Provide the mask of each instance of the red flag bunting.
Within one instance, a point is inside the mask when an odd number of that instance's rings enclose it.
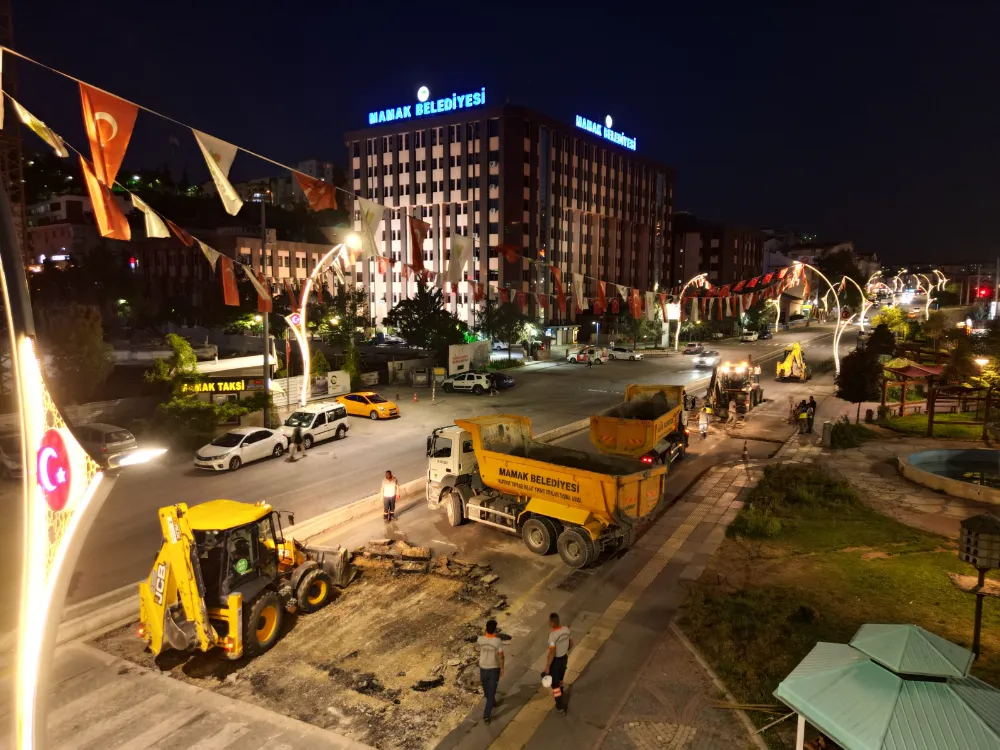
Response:
[[[194,246],[194,238],[186,231],[168,219],[165,220],[169,228],[174,234],[185,246],[190,247]]]
[[[411,263],[414,269],[419,270],[424,270],[424,241],[431,227],[429,224],[413,217],[408,217],[409,234]]]
[[[784,267],[780,269],[779,269],[777,273],[778,273],[778,278],[780,279],[784,279],[789,269],[788,267]]]
[[[485,291],[483,282],[473,282],[474,301],[479,302],[483,300]]]
[[[561,314],[565,315],[567,306],[566,297],[561,275],[561,270],[555,266],[550,266],[554,282],[555,283],[558,308]]]
[[[131,233],[128,221],[108,187],[100,181],[86,160],[80,157],[81,166],[92,204],[94,214],[101,236],[126,241],[131,240]]]
[[[741,292],[746,283],[746,280],[741,280],[732,286],[732,292],[736,293]]]
[[[522,291],[517,291],[517,302],[522,313],[526,313],[527,309],[527,297],[526,293]]]
[[[608,308],[606,290],[606,282],[602,280],[598,280],[597,284],[599,296],[595,305],[595,312],[601,315],[605,313]]]
[[[503,255],[508,263],[515,263],[521,254],[519,249],[516,246],[507,244],[496,245],[496,248],[498,255]]]
[[[388,273],[390,265],[389,258],[382,256],[375,256],[376,259],[378,272],[383,274]]]
[[[221,266],[222,283],[224,296],[224,303],[229,306],[239,306],[240,302],[238,287],[235,275],[235,269],[232,259],[226,256],[220,256]]]
[[[765,285],[770,284],[774,276],[774,272],[769,272],[761,278],[761,283]]]
[[[499,291],[499,297],[501,304],[506,304],[509,302],[508,291],[506,288],[501,288]]]
[[[630,306],[632,316],[637,319],[642,317],[642,300],[638,289],[633,288],[631,291]]]
[[[747,282],[746,287],[747,289],[754,288],[757,284],[758,282],[760,277],[754,277]]]
[[[619,298],[615,295],[610,301],[611,312],[614,314],[619,314]]]
[[[138,112],[137,106],[105,92],[80,83],[80,89],[84,121],[90,143],[95,175],[100,182],[109,187],[113,185],[131,137]]]
[[[289,302],[289,306],[294,313],[298,310],[298,301],[294,293],[290,279],[284,279],[284,286]]]
[[[548,296],[542,293],[537,293],[536,296],[537,303],[540,307],[545,308],[548,303]]]
[[[273,312],[273,302],[270,295],[264,295],[260,294],[260,289],[258,289],[258,312],[265,313],[269,313]],[[261,272],[255,272],[255,276],[261,288],[265,290],[269,290],[269,283]]]
[[[326,209],[337,210],[336,190],[333,185],[322,180],[294,171],[292,172],[312,211],[320,211]]]

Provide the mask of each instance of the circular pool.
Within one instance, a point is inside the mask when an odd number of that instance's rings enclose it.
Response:
[[[907,478],[917,483],[952,496],[1000,505],[1000,451],[981,449],[965,449],[961,450],[934,450],[922,451],[898,458],[900,472]]]

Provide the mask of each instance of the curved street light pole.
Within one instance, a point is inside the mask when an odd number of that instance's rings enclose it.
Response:
[[[309,297],[314,281],[319,275],[330,263],[338,258],[345,247],[347,243],[341,243],[330,249],[318,262],[303,286],[298,315],[298,325],[293,325],[292,320],[294,314],[285,318],[290,325],[299,345],[303,368],[302,381],[300,392],[300,406],[305,406],[311,385],[310,358],[307,329],[307,309]]]
[[[838,294],[829,279],[820,271],[812,265],[796,260],[793,264],[811,270],[826,282],[830,290],[833,293],[837,310],[837,327],[834,333],[833,356],[835,367],[835,371],[838,375],[840,370],[839,347],[840,333],[842,332],[841,319],[841,308]]]
[[[859,284],[852,278],[845,275],[844,279],[851,282],[857,289],[861,297],[862,303],[862,307],[859,322],[859,326],[863,332],[864,329],[864,322],[866,314],[871,309],[872,304],[869,300]]]
[[[925,322],[929,317],[929,307],[932,301],[931,293],[935,286],[930,283],[929,277],[924,274],[919,274],[913,274],[925,283],[920,285],[919,284],[918,289],[922,286],[924,288],[926,301],[925,302]]]
[[[686,282],[682,288],[679,297],[679,303],[681,307],[681,311],[683,311],[683,307],[684,293],[691,284],[704,279],[707,277],[707,273],[702,273],[693,277]],[[679,338],[682,322],[679,317],[677,329],[675,333],[675,351],[679,350]]]

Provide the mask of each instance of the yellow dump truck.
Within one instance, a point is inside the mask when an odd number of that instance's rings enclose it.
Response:
[[[634,542],[638,523],[652,514],[663,496],[666,467],[652,467],[635,458],[602,455],[534,442],[528,417],[501,415],[456,420],[455,425],[436,429],[427,439],[428,471],[427,498],[430,508],[445,508],[450,525],[457,526],[467,520],[490,525],[521,536],[528,549],[537,554],[547,554],[557,549],[564,563],[577,569],[593,562],[607,549],[625,549]]]
[[[590,439],[594,446],[603,453],[637,458],[645,464],[670,463],[683,457],[687,447],[687,434],[683,419],[685,390],[683,386],[663,385],[629,385],[626,389],[624,402],[590,417]]]

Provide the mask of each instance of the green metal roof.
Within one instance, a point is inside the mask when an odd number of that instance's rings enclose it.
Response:
[[[972,652],[918,626],[895,624],[864,624],[850,641],[851,646],[865,654],[873,660],[899,674],[938,677],[966,677],[974,659]]]
[[[901,677],[851,646],[820,642],[778,687],[773,694],[846,750],[1000,750],[1000,691],[973,677],[925,679]]]

